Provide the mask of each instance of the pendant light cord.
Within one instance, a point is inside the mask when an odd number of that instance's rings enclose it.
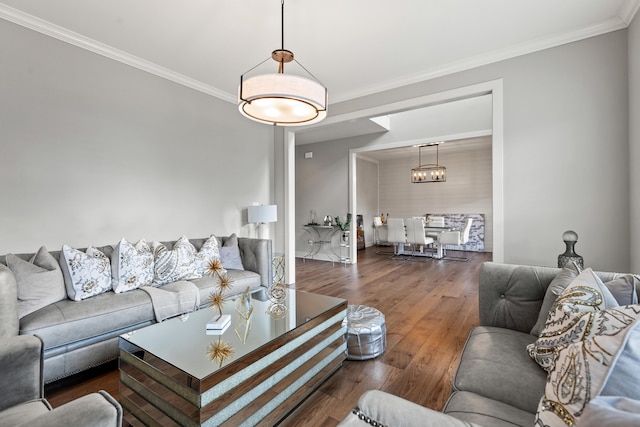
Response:
[[[281,0],[281,49],[284,50],[284,0]]]

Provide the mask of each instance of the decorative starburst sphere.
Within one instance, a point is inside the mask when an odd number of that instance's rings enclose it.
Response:
[[[206,269],[206,273],[213,276],[215,274],[217,274],[223,270],[223,267],[221,261],[217,259],[213,259],[209,261],[209,262]]]
[[[222,314],[222,310],[224,306],[225,300],[224,296],[219,292],[214,292],[210,294],[208,298],[208,302],[210,306],[217,309],[220,312],[220,316]]]
[[[208,357],[211,362],[219,362],[221,368],[224,361],[231,359],[234,353],[234,349],[229,343],[221,341],[219,337],[218,341],[210,343],[208,347],[207,352]]]

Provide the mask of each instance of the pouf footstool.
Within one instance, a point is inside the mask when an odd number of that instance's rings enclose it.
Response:
[[[347,314],[343,324],[344,326],[346,323],[347,359],[352,360],[365,360],[374,358],[380,355],[385,351],[386,345],[386,327],[384,314],[375,308],[362,305],[348,305]]]

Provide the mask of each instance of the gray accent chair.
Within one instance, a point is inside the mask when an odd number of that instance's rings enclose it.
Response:
[[[44,397],[43,356],[43,342],[35,335],[21,335],[0,338],[0,425],[5,426],[54,427],[58,426],[71,427],[75,426],[118,427],[122,425],[122,408],[107,392],[102,391],[84,396],[59,407],[54,410]]]
[[[471,331],[461,355],[459,365],[453,380],[452,392],[441,413],[380,391],[368,391],[360,397],[356,409],[341,422],[340,427],[375,425],[402,426],[439,426],[456,427],[475,426],[496,427],[533,426],[538,405],[545,389],[547,374],[527,353],[526,346],[539,338],[530,333],[538,319],[548,287],[561,269],[556,268],[484,262],[479,277],[479,326]],[[595,272],[604,283],[619,277],[619,273]]]

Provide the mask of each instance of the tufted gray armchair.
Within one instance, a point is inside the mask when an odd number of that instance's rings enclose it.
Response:
[[[107,392],[102,391],[84,396],[57,408],[53,409],[44,397],[43,366],[43,344],[39,337],[31,335],[17,335],[0,338],[0,426],[54,427],[61,426],[69,427],[74,426],[120,427],[122,423],[122,408]]]

